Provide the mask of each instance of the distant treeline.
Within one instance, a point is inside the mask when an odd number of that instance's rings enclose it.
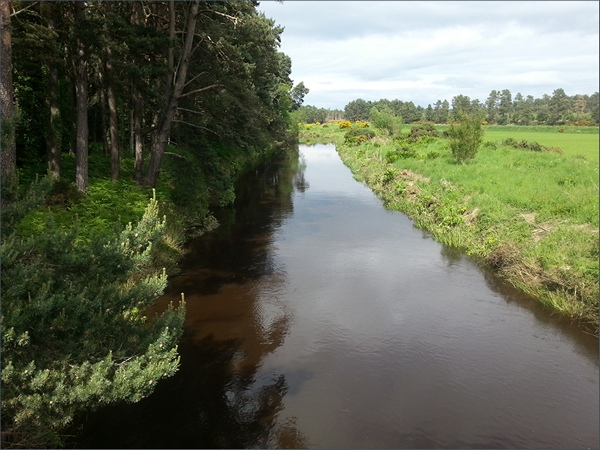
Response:
[[[561,87],[550,95],[545,94],[541,99],[519,93],[513,97],[510,90],[506,89],[500,91],[492,90],[487,99],[483,102],[465,95],[456,95],[450,103],[446,100],[439,100],[425,108],[416,105],[411,101],[381,99],[377,101],[367,101],[363,99],[353,100],[346,105],[343,111],[318,108],[309,105],[301,107],[297,115],[299,120],[307,123],[324,122],[328,120],[344,119],[352,121],[359,120],[368,120],[371,109],[375,107],[380,110],[387,109],[396,115],[402,117],[406,124],[423,120],[442,124],[454,120],[460,111],[477,114],[490,124],[507,125],[562,125],[599,126],[599,92],[590,95],[580,94],[569,97]]]

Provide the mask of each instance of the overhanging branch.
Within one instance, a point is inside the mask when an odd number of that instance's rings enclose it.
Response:
[[[186,93],[181,94],[177,99],[181,99],[197,93],[202,92],[216,87],[223,86],[219,84],[214,84],[209,86],[208,86],[190,91]]]

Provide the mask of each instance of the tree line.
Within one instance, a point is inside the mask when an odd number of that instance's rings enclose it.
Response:
[[[88,156],[90,145],[101,145],[111,164],[113,180],[119,179],[120,160],[126,151],[135,156],[135,178],[138,185],[156,186],[167,144],[194,149],[214,145],[240,147],[254,153],[271,142],[284,140],[288,131],[289,113],[308,91],[303,85],[292,86],[290,58],[278,50],[283,29],[255,9],[259,2],[146,1],[118,2],[105,1],[29,2],[1,1],[2,21],[2,117],[3,132],[2,173],[6,180],[16,173],[17,168],[43,159],[53,179],[61,177],[61,155],[67,151],[76,155],[76,185],[84,193],[88,186]]]
[[[439,100],[425,107],[416,105],[411,101],[381,99],[377,101],[369,101],[359,98],[348,103],[343,110],[333,110],[306,105],[300,108],[301,114],[297,116],[301,121],[308,123],[323,122],[341,118],[352,121],[359,120],[364,121],[368,120],[371,109],[389,110],[395,115],[403,118],[406,123],[425,121],[442,124],[454,121],[460,113],[471,114],[481,117],[489,124],[506,125],[565,125],[598,126],[599,110],[599,93],[568,96],[562,88],[558,88],[550,95],[544,94],[541,99],[519,93],[513,97],[510,89],[492,90],[484,102],[462,94],[453,97],[451,101]]]

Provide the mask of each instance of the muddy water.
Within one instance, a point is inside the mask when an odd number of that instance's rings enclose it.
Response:
[[[173,279],[158,309],[185,293],[188,307],[185,333],[181,345],[181,369],[176,376],[161,383],[155,394],[137,405],[111,407],[89,417],[80,446],[110,448],[241,448],[256,447],[467,448],[598,447],[599,397],[598,341],[548,313],[458,253],[435,242],[403,215],[385,210],[368,188],[355,181],[331,145],[300,146],[301,159],[255,172],[240,187],[235,209],[221,212],[221,228],[191,243],[182,274]]]

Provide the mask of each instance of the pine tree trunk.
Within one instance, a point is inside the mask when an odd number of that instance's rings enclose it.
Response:
[[[60,111],[58,98],[59,80],[58,68],[57,64],[50,63],[48,67],[49,75],[48,83],[49,101],[49,116],[47,136],[47,156],[49,176],[55,180],[60,179],[61,171],[61,155],[59,127]],[[41,10],[48,23],[48,27],[51,32],[55,32],[55,23],[51,5],[47,3],[41,3]]]
[[[49,125],[47,144],[47,154],[49,175],[56,180],[60,179],[61,171],[61,152],[58,126],[60,117],[60,113],[58,99],[58,68],[52,63],[49,68],[49,104],[50,108]]]
[[[112,63],[112,51],[110,44],[106,44],[104,51],[105,55],[105,71],[106,93],[108,106],[109,118],[110,149],[111,163],[111,178],[113,182],[119,179],[120,160],[120,151],[118,127],[117,105],[114,84],[114,75]],[[106,14],[110,14],[112,7],[111,2],[105,2],[104,6]]]
[[[154,187],[158,179],[164,153],[168,141],[172,123],[176,113],[179,99],[183,91],[185,85],[194,36],[198,13],[199,5],[199,1],[194,1],[190,8],[186,28],[184,45],[177,69],[174,84],[170,94],[166,101],[166,105],[159,118],[157,129],[152,142],[150,162],[145,179],[145,184],[150,187]]]
[[[86,193],[89,181],[88,176],[88,118],[87,114],[88,104],[88,87],[87,58],[85,46],[80,35],[77,39],[77,49],[75,74],[76,76],[75,88],[76,92],[76,184],[78,191]],[[75,1],[75,19],[77,30],[80,31],[85,25],[85,3],[80,1]]]
[[[112,50],[107,46],[105,50],[106,60],[106,91],[109,114],[110,150],[111,160],[111,178],[114,182],[119,179],[120,157],[118,123],[116,100],[113,81],[112,58]]]
[[[16,157],[14,111],[14,94],[12,76],[12,47],[11,24],[10,14],[12,1],[0,1],[1,29],[0,72],[1,70],[0,81],[0,115],[2,122],[0,126],[1,132],[1,146],[2,150],[1,159],[1,173],[3,182],[10,182],[16,180]]]
[[[137,184],[142,184],[143,180],[143,166],[142,123],[142,99],[139,90],[135,87],[133,87],[133,132],[135,163],[134,162],[135,179]]]

